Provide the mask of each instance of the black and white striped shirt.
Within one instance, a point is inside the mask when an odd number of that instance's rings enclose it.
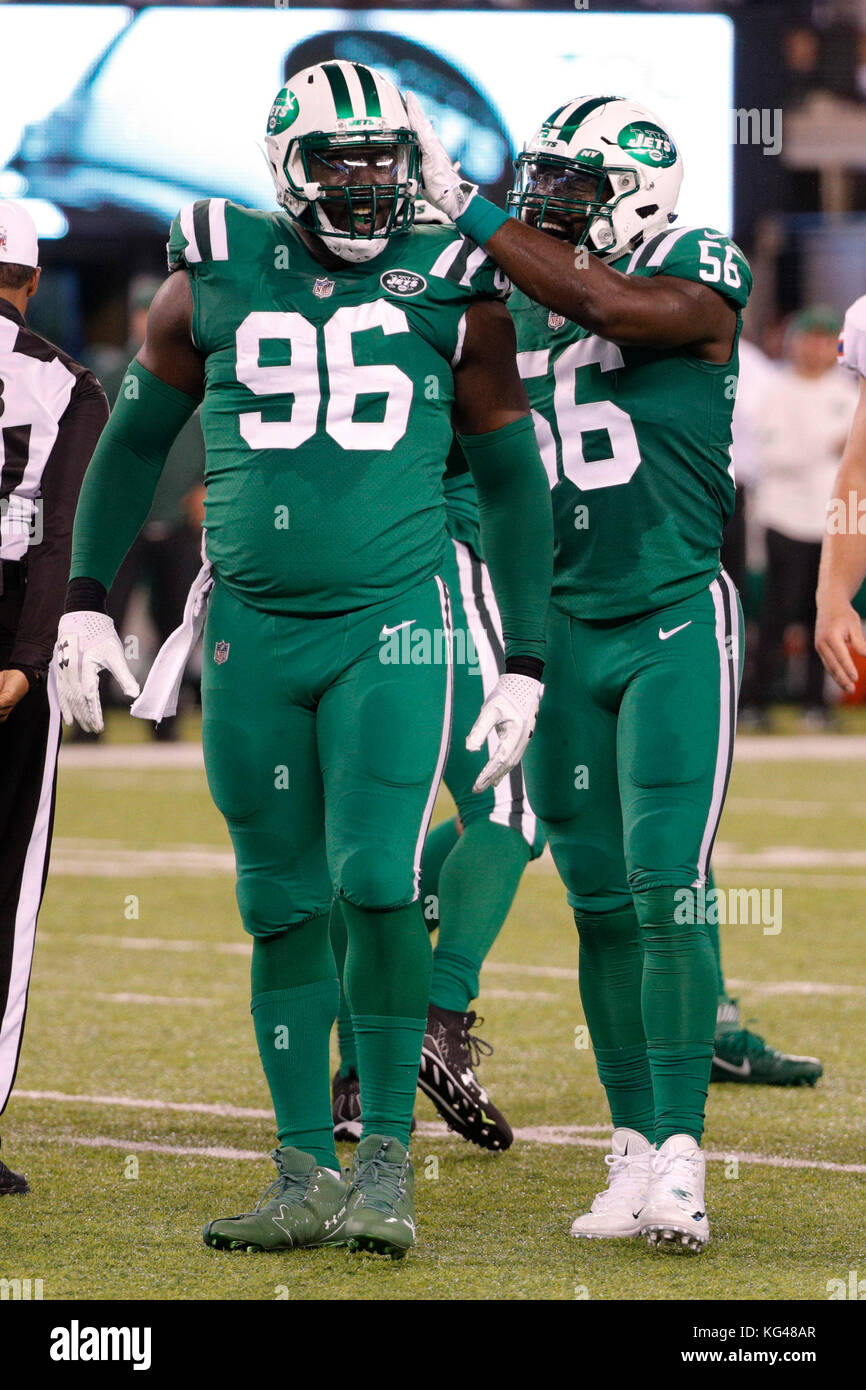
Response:
[[[61,350],[26,327],[24,319],[10,301],[0,296],[0,561],[24,563],[26,586],[10,655],[3,664],[41,675],[48,670],[69,572],[72,527],[79,490],[92,453],[109,414],[105,394],[94,375]]]

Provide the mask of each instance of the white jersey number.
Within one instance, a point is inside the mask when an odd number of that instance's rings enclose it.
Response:
[[[560,437],[563,475],[583,491],[627,484],[641,462],[636,432],[627,413],[610,401],[576,403],[576,372],[595,363],[603,372],[624,367],[622,353],[616,345],[593,334],[569,345],[558,358],[554,367],[554,413]],[[559,480],[556,467],[555,442],[550,423],[536,411],[532,411],[540,449],[552,488]],[[525,379],[548,375],[549,349],[517,353],[519,373]],[[584,435],[590,432],[606,432],[610,443],[610,457],[597,461],[587,461],[584,452]]]
[[[406,433],[413,395],[413,381],[395,365],[356,365],[353,358],[352,335],[377,328],[387,335],[410,332],[404,311],[386,300],[375,300],[359,306],[343,306],[336,311],[323,330],[329,397],[325,426],[327,433],[345,449],[390,451]],[[253,449],[297,449],[316,434],[321,395],[316,327],[297,312],[251,312],[236,330],[236,373],[238,381],[258,396],[293,397],[289,419],[277,421],[263,420],[261,412],[242,412],[239,417],[240,436]],[[382,421],[357,421],[352,418],[360,394],[386,396],[384,415]],[[264,367],[260,362],[260,342],[273,338],[290,344],[291,363]]]

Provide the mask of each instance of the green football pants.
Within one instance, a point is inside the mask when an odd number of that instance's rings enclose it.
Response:
[[[736,589],[724,571],[707,588],[681,602],[636,619],[606,623],[577,621],[552,604],[549,614],[545,690],[537,725],[523,762],[530,799],[548,834],[551,851],[573,908],[593,913],[614,911],[630,903],[633,893],[657,887],[704,884],[724,801],[732,758],[741,658],[742,618]]]
[[[716,963],[707,929],[681,910],[680,897],[705,884],[730,772],[741,661],[741,616],[735,588],[724,571],[704,590],[684,601],[633,620],[592,624],[575,620],[553,605],[550,612],[545,697],[525,762],[529,795],[546,829],[557,868],[566,885],[580,937],[580,990],[600,1077],[607,1094],[614,1126],[634,1128],[659,1145],[674,1134],[689,1134],[700,1143],[712,1059],[717,990]]]
[[[329,911],[334,894],[363,909],[383,911],[404,906],[418,899],[423,844],[447,755],[451,719],[450,600],[442,579],[434,578],[384,603],[336,617],[288,617],[247,607],[218,582],[210,598],[205,631],[202,688],[204,756],[211,794],[228,825],[237,859],[237,900],[245,930],[264,937]]]

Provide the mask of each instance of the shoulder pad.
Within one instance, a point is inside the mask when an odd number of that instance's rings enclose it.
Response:
[[[169,271],[183,266],[192,266],[207,261],[227,260],[229,255],[226,215],[227,200],[223,198],[211,198],[197,201],[184,206],[173,221],[167,248]]]
[[[723,233],[711,228],[674,226],[655,235],[634,252],[626,268],[626,274],[641,270],[645,273],[673,275],[707,284],[729,298],[740,308],[747,302],[752,286],[751,269],[743,253],[733,240]]]
[[[443,248],[430,267],[431,276],[437,277],[466,292],[468,297],[476,295],[506,300],[511,292],[511,283],[503,272],[483,249],[454,229],[443,229],[448,235]]]

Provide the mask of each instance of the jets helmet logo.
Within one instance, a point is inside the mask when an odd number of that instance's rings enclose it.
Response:
[[[297,97],[288,88],[283,88],[278,94],[271,108],[267,125],[267,134],[278,135],[282,133],[297,119],[299,112],[299,105]]]
[[[638,121],[625,126],[618,135],[618,143],[620,147],[641,163],[661,168],[668,168],[676,162],[677,150],[669,136],[659,127],[648,122]]]

